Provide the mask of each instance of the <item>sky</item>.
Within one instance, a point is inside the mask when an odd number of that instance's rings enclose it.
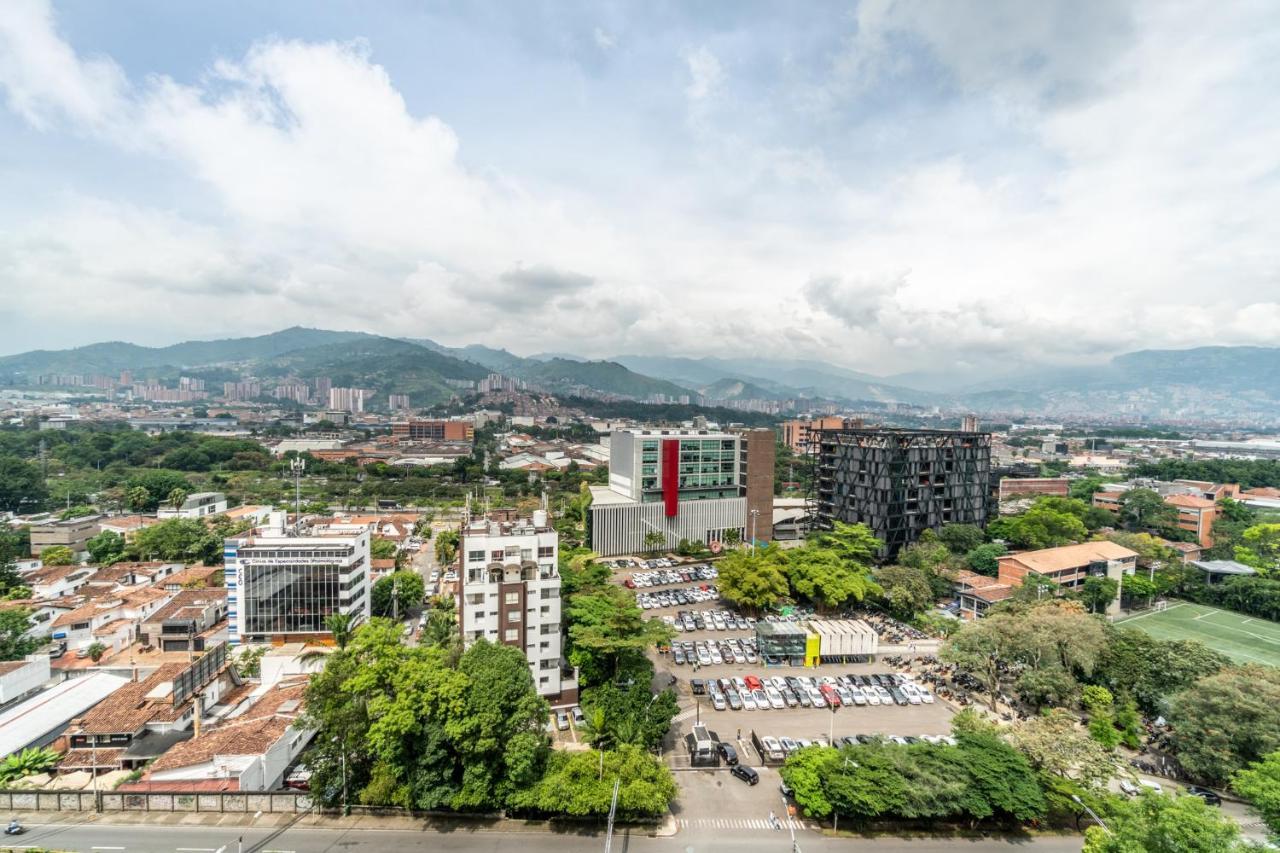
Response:
[[[1132,349],[1280,343],[1280,16],[1273,1],[1140,0],[865,0],[859,3],[421,2],[4,0],[0,5],[0,353],[122,339],[149,345],[266,333],[292,324],[596,357],[626,354],[816,358],[881,375],[1092,363]]]

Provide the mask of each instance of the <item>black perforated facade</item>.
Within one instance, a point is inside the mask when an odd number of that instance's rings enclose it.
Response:
[[[815,459],[815,524],[828,530],[835,521],[866,524],[885,544],[885,556],[893,557],[904,546],[916,541],[925,529],[937,529],[952,522],[985,525],[991,511],[990,486],[990,433],[970,432],[884,429],[821,430],[813,448]]]

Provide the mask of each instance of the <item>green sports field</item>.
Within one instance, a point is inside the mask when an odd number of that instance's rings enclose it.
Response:
[[[1196,640],[1225,654],[1240,663],[1258,663],[1280,667],[1280,623],[1273,622],[1207,606],[1182,602],[1171,602],[1165,611],[1147,611],[1117,620],[1117,624],[1140,628],[1157,639],[1185,639]]]

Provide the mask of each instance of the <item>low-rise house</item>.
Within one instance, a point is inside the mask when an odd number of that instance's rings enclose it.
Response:
[[[77,608],[54,619],[51,626],[53,639],[66,641],[69,649],[87,647],[96,641],[117,650],[132,641],[140,624],[172,599],[175,594],[159,588],[148,587],[120,593],[111,593],[89,601]],[[123,637],[123,645],[116,647],[111,644],[118,641]]]
[[[214,707],[242,686],[227,660],[225,644],[219,644],[193,663],[164,663],[143,680],[128,682],[71,724],[67,730],[69,749],[59,766],[59,772],[86,770],[97,773],[135,769],[162,755],[176,743],[189,738]]]
[[[153,517],[140,515],[128,515],[103,518],[100,523],[100,532],[113,532],[122,537],[126,542],[131,540],[137,532],[146,528],[160,523],[161,519]]]
[[[87,542],[99,532],[102,515],[93,514],[66,520],[55,520],[39,524],[33,524],[30,528],[30,548],[32,556],[40,556],[46,548],[64,546],[80,557],[87,552]]]
[[[176,591],[183,589],[216,587],[223,579],[223,566],[203,566],[188,567],[163,579],[162,585],[165,590]]]
[[[161,519],[183,518],[188,519],[197,519],[225,512],[229,506],[225,494],[218,492],[199,492],[188,495],[180,507],[176,507],[162,505],[157,512],[157,517]]]
[[[1119,583],[1124,575],[1134,573],[1138,556],[1136,552],[1114,543],[1102,540],[1006,555],[998,559],[998,581],[1013,586],[1020,586],[1028,575],[1034,574],[1055,583],[1066,592],[1083,586],[1088,577],[1101,576],[1117,581],[1117,594],[1107,612],[1119,612]]]
[[[227,599],[227,590],[220,588],[178,590],[168,602],[140,624],[137,639],[144,645],[153,645],[164,651],[204,651],[206,637],[202,635],[226,619]]]
[[[969,571],[959,571],[952,580],[954,593],[961,616],[978,617],[984,615],[991,606],[1010,597],[1013,593],[1013,586],[994,578]]]
[[[36,599],[50,599],[73,595],[88,583],[98,571],[98,567],[72,565],[42,567],[23,576],[22,582],[32,590],[32,597]]]
[[[314,736],[315,730],[300,728],[297,724],[302,712],[307,678],[278,683],[253,700],[246,709],[238,707],[223,721],[202,731],[199,735],[175,745],[154,761],[137,784],[122,786],[122,790],[143,790],[150,789],[179,791],[187,789],[241,791],[270,791],[282,788],[285,773]],[[209,784],[214,781],[224,783],[220,786]]]

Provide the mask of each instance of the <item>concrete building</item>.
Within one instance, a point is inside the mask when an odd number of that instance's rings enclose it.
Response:
[[[1213,494],[1227,487],[1183,481],[1168,483],[1153,481],[1131,481],[1127,483],[1109,484],[1106,491],[1098,492],[1092,496],[1092,505],[1118,513],[1122,510],[1122,499],[1125,493],[1134,489],[1148,489],[1161,494],[1165,503],[1177,511],[1176,527],[1194,535],[1197,543],[1202,547],[1212,547],[1212,527],[1218,516],[1217,501],[1202,495]]]
[[[352,388],[336,388],[329,388],[328,397],[328,406],[331,410],[353,413],[361,413],[365,411],[365,404],[372,396],[372,392],[366,389]]]
[[[816,526],[829,530],[835,522],[865,524],[885,545],[884,556],[895,556],[901,548],[916,541],[925,529],[937,529],[952,522],[985,526],[990,513],[989,479],[991,463],[989,433],[879,428],[823,430],[818,433],[816,481],[817,501]]]
[[[0,713],[0,755],[11,755],[26,748],[45,746],[53,742],[70,723],[130,682],[127,677],[103,671],[95,671],[83,676],[66,680],[16,703]]]
[[[30,526],[31,554],[38,557],[47,548],[57,546],[65,546],[78,556],[87,553],[87,541],[99,533],[102,516],[94,514],[63,521],[53,521]]]
[[[474,519],[461,525],[458,551],[461,562],[458,602],[459,628],[465,645],[483,639],[519,648],[526,656],[537,691],[555,706],[576,704],[578,687],[575,675],[566,673],[562,655],[560,580],[558,572],[558,535],[549,522],[545,511],[536,511],[531,518],[517,518],[513,512],[499,511],[489,517]]]
[[[8,705],[38,690],[50,679],[51,669],[49,656],[40,653],[23,660],[0,662],[0,707]]]
[[[139,625],[138,640],[144,645],[154,645],[162,651],[203,651],[205,647],[205,633],[220,623],[226,616],[228,590],[219,588],[182,589],[175,593],[172,599]]]
[[[1032,497],[1049,496],[1058,496],[1065,497],[1069,495],[1070,480],[1066,478],[1022,478],[1002,477],[999,481],[998,498],[1000,502],[1018,497],[1028,496]]]
[[[353,616],[357,622],[370,618],[371,535],[366,529],[342,536],[285,536],[281,518],[273,532],[224,540],[224,567],[230,640],[231,644],[267,642],[323,641],[331,636],[325,620],[335,612]]]
[[[188,495],[181,507],[175,508],[164,504],[157,510],[157,518],[162,519],[180,518],[195,519],[217,514],[226,511],[228,507],[226,495],[218,492],[201,492]]]
[[[706,543],[723,542],[729,530],[745,542],[753,536],[764,543],[772,539],[775,438],[772,430],[721,431],[672,429],[628,429],[616,431],[610,436],[609,485],[593,487],[588,523],[592,549],[603,555],[637,553],[647,549],[646,534],[658,533],[664,548],[675,548],[682,539]]]
[[[438,419],[410,419],[392,422],[392,436],[403,441],[422,442],[470,442],[474,440],[474,425],[469,421]]]
[[[857,428],[862,426],[862,419],[846,418],[835,415],[810,419],[798,419],[783,422],[780,426],[781,441],[796,453],[811,453],[816,442],[816,431],[831,429]]]
[[[1051,581],[1067,591],[1083,586],[1087,578],[1094,576],[1106,577],[1121,583],[1124,575],[1132,575],[1136,567],[1138,553],[1108,541],[1093,541],[1078,544],[1007,555],[998,559],[998,581],[1011,586],[1020,586],[1028,575],[1034,574]],[[1108,613],[1119,613],[1120,592],[1118,587],[1116,597],[1108,609]]]

